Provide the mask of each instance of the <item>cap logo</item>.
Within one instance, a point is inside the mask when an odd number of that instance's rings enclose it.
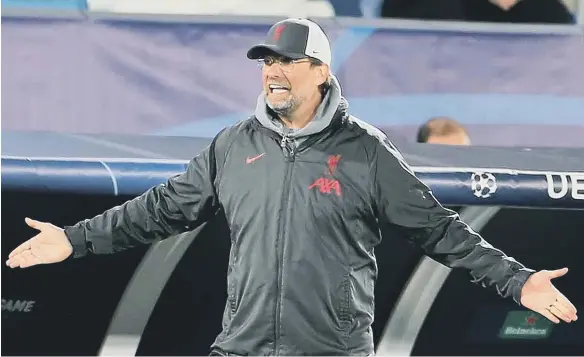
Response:
[[[280,24],[282,25],[277,26],[274,33],[274,40],[277,41],[280,39],[282,32],[286,26],[285,24]]]

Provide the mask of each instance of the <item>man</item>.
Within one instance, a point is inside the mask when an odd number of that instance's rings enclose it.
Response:
[[[191,160],[186,171],[125,204],[64,229],[26,218],[26,222],[41,232],[11,252],[7,264],[13,268],[59,262],[71,257],[83,257],[86,253],[107,254],[168,237],[197,227],[221,210],[227,218],[232,242],[228,271],[228,294],[223,320],[223,328],[212,347],[212,354],[255,355],[370,355],[374,353],[371,325],[373,320],[376,267],[374,248],[380,241],[379,221],[389,222],[421,246],[428,255],[447,266],[468,270],[475,282],[491,287],[501,295],[542,314],[554,322],[576,320],[576,308],[550,283],[551,279],[565,274],[567,270],[533,272],[491,246],[459,220],[455,213],[442,207],[429,189],[416,178],[401,156],[380,131],[349,115],[338,81],[330,72],[331,50],[327,36],[317,24],[305,19],[290,19],[276,23],[269,31],[266,43],[250,48],[247,57],[259,61],[262,68],[263,91],[258,98],[255,115],[221,131],[208,147]]]
[[[379,14],[384,18],[392,18],[434,20],[449,20],[478,22],[551,24],[574,24],[574,17],[565,3],[561,0],[443,0],[439,1],[429,0],[383,0]]]
[[[468,133],[463,126],[453,119],[445,117],[436,117],[429,120],[419,127],[417,134],[417,142],[422,143],[449,145],[460,145],[467,146],[471,144],[471,143]]]

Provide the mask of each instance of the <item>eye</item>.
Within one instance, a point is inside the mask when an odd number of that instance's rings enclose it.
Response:
[[[275,59],[272,57],[265,57],[263,60],[264,64],[268,66],[270,66],[275,63]]]

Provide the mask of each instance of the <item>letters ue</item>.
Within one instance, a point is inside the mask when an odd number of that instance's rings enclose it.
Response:
[[[572,198],[576,200],[584,200],[584,175],[577,173],[570,174],[546,174],[548,196],[552,199],[562,199],[570,194],[570,189]],[[559,176],[559,182],[555,180],[555,176]]]

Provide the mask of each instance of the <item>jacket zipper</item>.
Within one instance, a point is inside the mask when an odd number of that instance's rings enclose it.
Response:
[[[288,205],[287,203],[289,198],[291,176],[293,163],[295,159],[295,152],[294,143],[285,134],[281,140],[280,145],[283,151],[286,162],[286,169],[283,189],[281,203],[285,208],[282,217],[280,217],[280,221],[276,244],[277,258],[277,263],[276,267],[277,271],[277,298],[275,306],[275,321],[274,332],[275,336],[274,345],[274,355],[279,355],[280,321],[280,313],[282,296],[282,277],[284,248],[283,250],[284,242],[283,235],[287,217]]]

